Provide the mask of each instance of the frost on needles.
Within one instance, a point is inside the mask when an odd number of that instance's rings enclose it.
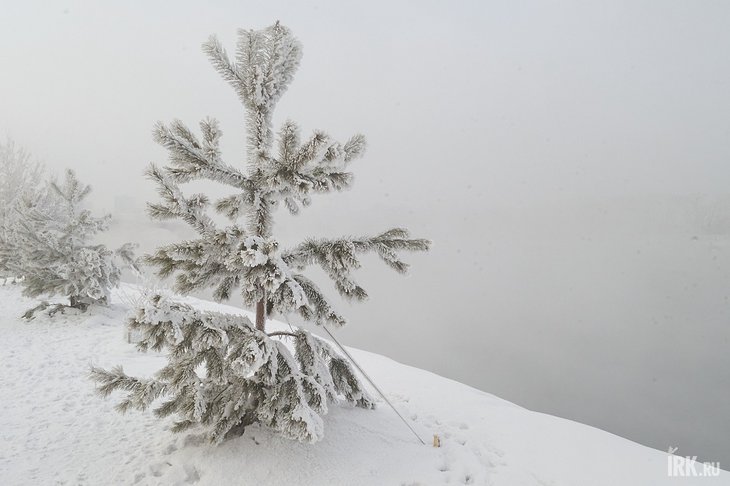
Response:
[[[0,142],[0,279],[4,285],[7,280],[14,282],[23,276],[18,271],[20,259],[16,235],[19,225],[21,214],[22,204],[26,205],[36,203],[42,199],[46,193],[47,186],[44,182],[45,178],[45,167],[37,161],[33,161],[29,152],[21,146],[16,145],[12,139],[7,138],[5,142]]]
[[[283,205],[293,215],[310,204],[311,195],[347,189],[354,180],[348,166],[363,154],[366,139],[358,134],[341,144],[319,130],[303,141],[295,123],[286,121],[275,136],[272,127],[272,111],[292,80],[301,58],[301,46],[287,28],[278,23],[259,31],[241,31],[233,61],[214,36],[202,47],[216,70],[233,87],[244,107],[247,126],[248,164],[245,171],[223,162],[219,145],[221,131],[215,119],[201,121],[199,136],[179,121],[155,126],[154,139],[169,151],[169,165],[163,168],[152,165],[147,174],[157,185],[162,201],[149,205],[149,214],[156,219],[180,219],[197,231],[197,238],[160,247],[148,260],[162,277],[174,276],[176,290],[183,293],[211,287],[217,300],[226,300],[237,290],[247,305],[256,309],[255,324],[244,316],[202,312],[159,293],[150,293],[128,323],[141,337],[138,348],[168,351],[168,364],[149,379],[130,378],[119,366],[109,371],[95,368],[91,372],[102,396],[119,389],[127,394],[118,407],[121,411],[154,407],[157,416],[177,415],[176,431],[199,425],[215,443],[253,423],[265,425],[292,439],[314,442],[323,437],[322,417],[331,401],[370,409],[374,404],[348,362],[325,341],[304,330],[266,333],[266,320],[269,315],[294,313],[315,324],[341,326],[346,322],[316,285],[301,272],[318,264],[334,282],[337,291],[347,299],[360,301],[368,296],[351,275],[360,266],[359,255],[372,251],[398,273],[408,270],[398,252],[428,250],[428,240],[410,238],[407,231],[398,227],[373,237],[311,238],[292,248],[282,249],[272,235],[274,210]],[[205,194],[184,195],[180,185],[194,180],[209,180],[228,186],[234,193],[212,203]],[[227,217],[231,224],[220,228],[210,215],[211,208]]]
[[[67,170],[62,184],[51,182],[44,187],[29,192],[13,204],[13,215],[4,238],[0,242],[0,248],[8,248],[13,256],[4,261],[15,276],[20,276],[24,294],[31,297],[60,295],[69,298],[69,304],[51,304],[44,302],[26,312],[24,318],[33,318],[38,311],[48,309],[50,315],[67,308],[85,310],[91,304],[107,304],[111,289],[119,285],[122,265],[134,266],[133,255],[134,245],[126,244],[114,251],[101,244],[93,244],[92,239],[98,233],[107,229],[112,216],[94,217],[89,210],[83,207],[84,200],[91,191],[91,187],[80,182],[73,171]]]

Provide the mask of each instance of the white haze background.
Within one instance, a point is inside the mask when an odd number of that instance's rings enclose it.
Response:
[[[96,189],[91,198],[95,209],[113,211],[117,220],[108,240],[141,242],[143,251],[190,234],[179,224],[151,224],[144,214],[144,202],[155,198],[153,185],[141,176],[148,162],[165,163],[165,152],[150,140],[154,121],[179,118],[192,126],[208,114],[221,120],[225,158],[232,164],[244,163],[243,113],[233,91],[216,75],[198,46],[215,32],[232,51],[237,27],[261,28],[279,19],[302,39],[305,55],[298,75],[279,105],[275,124],[292,117],[308,132],[321,127],[342,140],[358,130],[368,136],[369,152],[354,167],[357,182],[351,192],[320,198],[298,219],[280,213],[276,230],[284,243],[310,235],[366,234],[400,224],[435,241],[431,254],[410,256],[414,269],[406,280],[369,258],[360,279],[372,297],[366,305],[340,306],[352,323],[340,333],[343,341],[467,383],[527,407],[584,422],[661,449],[679,445],[679,452],[729,465],[730,345],[730,55],[730,4],[718,1],[510,2],[199,2],[3,2],[0,9],[0,136],[10,135],[55,171],[71,166]]]

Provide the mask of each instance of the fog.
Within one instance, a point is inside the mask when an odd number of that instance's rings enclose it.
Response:
[[[577,420],[662,450],[678,445],[680,453],[730,465],[730,353],[730,89],[730,4],[723,2],[656,1],[572,2],[293,2],[151,3],[147,2],[4,2],[0,11],[0,136],[9,135],[56,171],[69,166],[94,187],[93,209],[115,213],[116,221],[107,241],[139,241],[144,252],[188,234],[183,226],[151,224],[144,213],[144,202],[155,198],[153,186],[141,174],[150,162],[165,163],[165,152],[150,139],[153,123],[178,118],[193,126],[206,115],[221,120],[222,146],[229,164],[245,164],[243,113],[235,95],[209,65],[199,45],[215,32],[232,51],[237,28],[261,28],[278,19],[293,30],[305,46],[300,71],[279,105],[274,125],[291,117],[307,132],[320,127],[342,140],[357,131],[368,135],[369,152],[353,166],[357,183],[350,192],[318,197],[300,217],[280,213],[275,232],[285,244],[312,235],[367,234],[401,224],[435,243],[430,254],[407,256],[413,267],[406,280],[369,257],[359,279],[372,298],[364,304],[339,306],[351,321],[339,334],[345,343],[450,377],[535,410]]]

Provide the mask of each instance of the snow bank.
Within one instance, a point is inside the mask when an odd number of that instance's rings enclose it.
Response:
[[[588,426],[528,410],[459,383],[364,351],[350,350],[429,445],[421,445],[385,404],[374,411],[333,407],[325,418],[325,438],[315,445],[301,444],[280,438],[260,427],[250,427],[243,436],[213,447],[192,433],[173,435],[168,429],[170,422],[160,422],[149,413],[131,412],[123,416],[113,409],[115,401],[98,399],[87,376],[89,363],[109,367],[120,363],[132,375],[149,375],[164,364],[164,358],[153,353],[140,354],[128,342],[123,316],[139,294],[132,285],[116,290],[112,307],[94,309],[94,314],[64,315],[24,322],[18,318],[33,302],[21,297],[16,286],[0,287],[0,364],[0,485],[71,484],[328,485],[412,485],[467,484],[505,486],[579,486],[730,485],[730,475],[688,478],[668,477],[668,453],[654,450]],[[233,312],[243,311],[195,299],[184,300],[203,309]],[[441,448],[430,446],[434,433],[441,438]]]

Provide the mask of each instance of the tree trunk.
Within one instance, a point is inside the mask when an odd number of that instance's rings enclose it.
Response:
[[[264,332],[265,330],[266,312],[265,299],[261,299],[261,300],[257,302],[256,309],[256,329]]]
[[[69,299],[70,303],[69,307],[78,309],[85,312],[88,307],[88,304],[82,302],[80,298],[77,296],[70,296]]]

